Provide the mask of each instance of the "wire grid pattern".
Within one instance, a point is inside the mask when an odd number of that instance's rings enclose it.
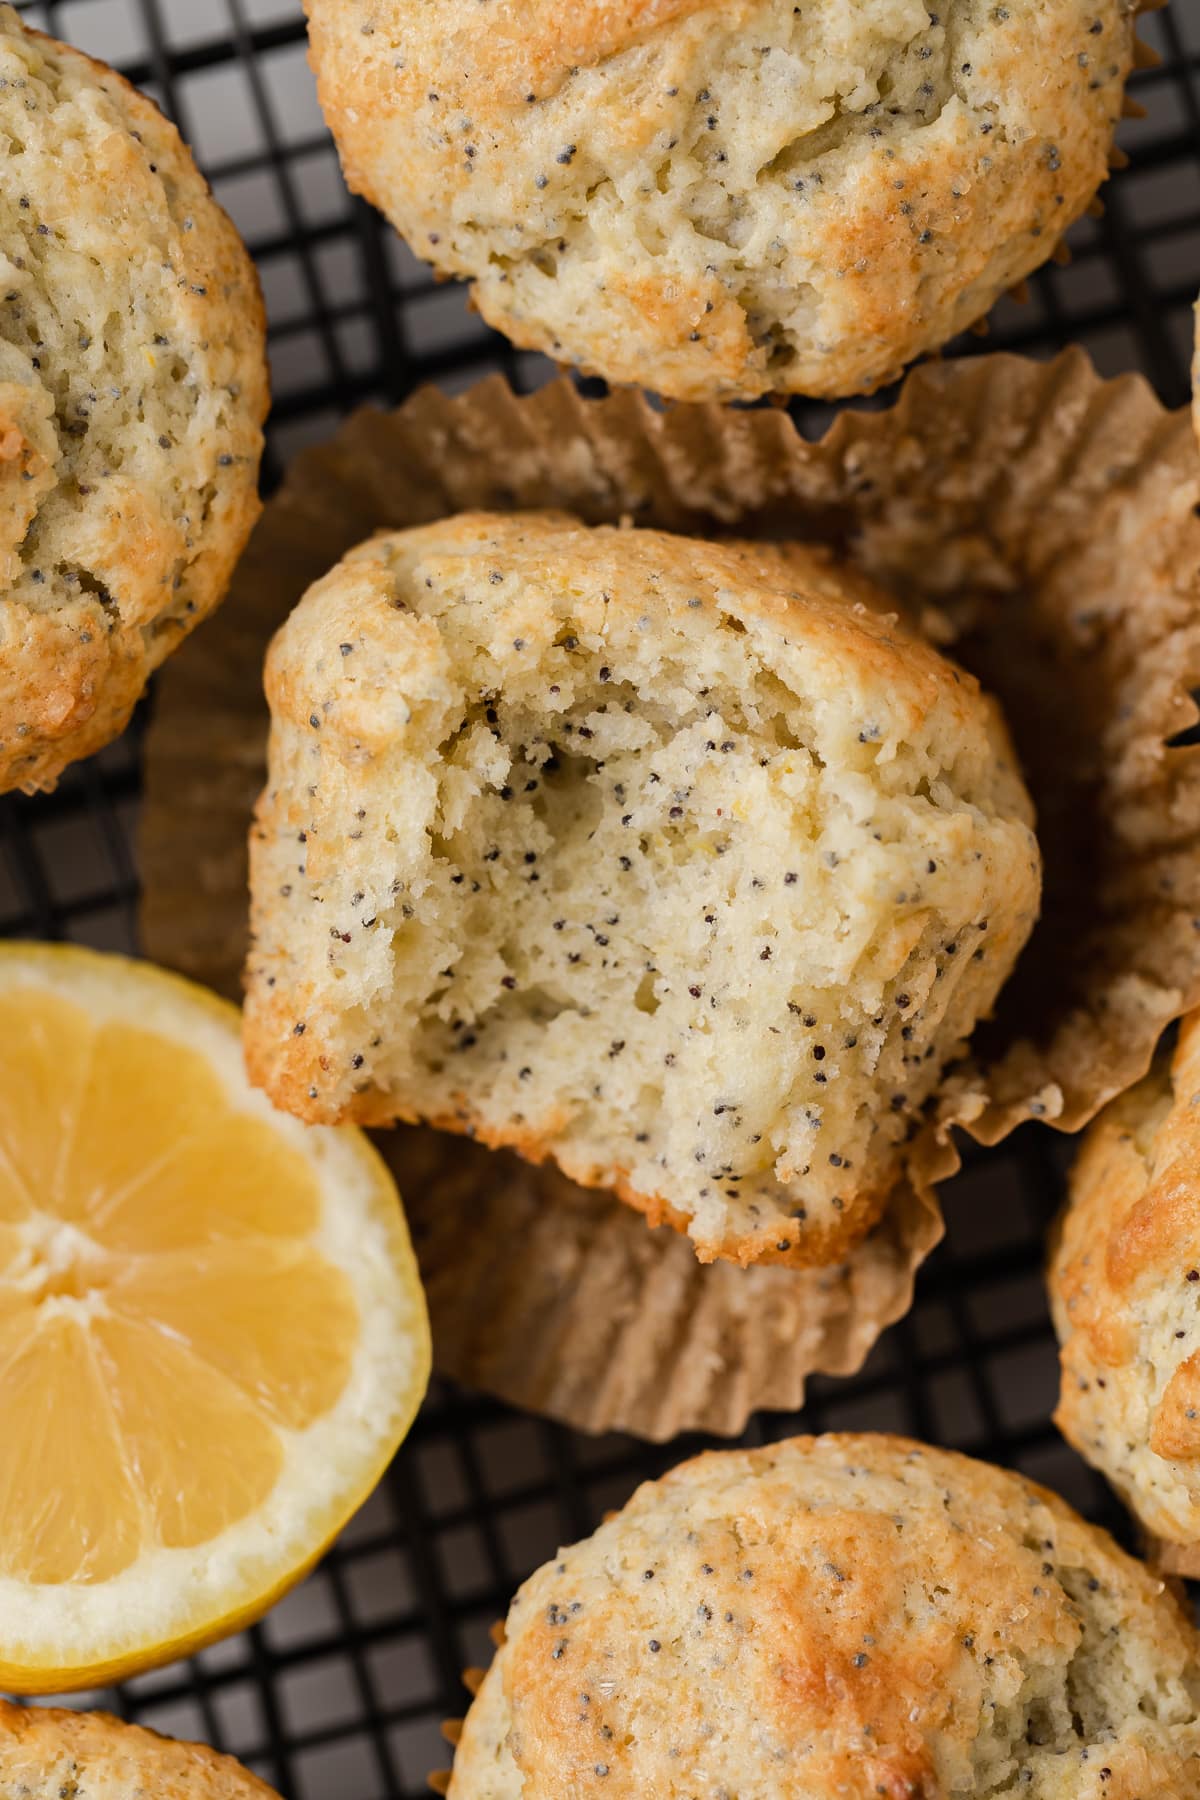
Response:
[[[488,1630],[519,1581],[563,1543],[586,1533],[639,1482],[701,1446],[697,1438],[654,1449],[619,1437],[590,1439],[437,1382],[410,1438],[379,1489],[316,1572],[257,1627],[188,1661],[71,1704],[97,1703],[169,1733],[200,1738],[239,1755],[291,1800],[399,1800],[426,1794],[425,1775],[448,1761],[438,1722],[464,1710],[461,1670],[489,1659]],[[307,67],[300,0],[48,0],[22,8],[29,20],[116,64],[174,116],[255,257],[267,297],[274,396],[265,478],[270,487],[297,447],[328,435],[349,408],[367,400],[393,405],[424,380],[457,389],[496,369],[525,391],[553,373],[544,359],[515,351],[468,311],[462,288],[437,284],[369,207],[346,193]],[[1105,1487],[1061,1442],[1049,1421],[1058,1373],[1041,1278],[1045,1228],[1061,1200],[1067,1147],[1049,1131],[1029,1126],[1001,1151],[974,1153],[945,1195],[949,1236],[922,1272],[914,1311],[886,1335],[857,1378],[813,1381],[803,1414],[760,1416],[746,1441],[830,1428],[900,1430],[1016,1466],[1058,1488],[1086,1512],[1121,1531],[1124,1523]],[[1170,406],[1187,399],[1192,305],[1200,278],[1200,2],[1176,0],[1141,28],[1165,61],[1130,83],[1149,115],[1120,132],[1133,163],[1105,189],[1104,214],[1071,232],[1072,263],[1039,272],[1024,303],[1002,302],[988,338],[954,346],[964,355],[999,346],[1042,356],[1080,339],[1105,374],[1140,367]],[[137,870],[133,846],[140,777],[139,720],[122,740],[68,774],[52,796],[0,798],[0,934],[76,941],[107,949],[136,949]],[[833,409],[799,404],[795,415],[806,433],[822,429]]]

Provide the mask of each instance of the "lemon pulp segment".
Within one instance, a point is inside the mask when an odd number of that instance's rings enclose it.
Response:
[[[357,1304],[347,1276],[309,1242],[321,1214],[321,1193],[307,1160],[265,1121],[233,1110],[208,1060],[177,1041],[119,1019],[95,1019],[65,996],[33,983],[0,993],[0,1409],[5,1447],[0,1463],[0,1575],[35,1584],[103,1582],[129,1568],[148,1547],[203,1545],[262,1505],[284,1466],[284,1433],[302,1431],[335,1406],[346,1385],[360,1328]]]

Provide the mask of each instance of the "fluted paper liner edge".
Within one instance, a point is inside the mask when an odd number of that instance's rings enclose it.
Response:
[[[809,1373],[853,1373],[883,1328],[908,1309],[915,1270],[942,1233],[933,1187],[957,1166],[948,1128],[958,1123],[989,1144],[1032,1116],[1074,1130],[1145,1071],[1163,1026],[1200,998],[1200,748],[1167,744],[1197,720],[1191,689],[1200,684],[1200,461],[1187,412],[1167,413],[1138,376],[1104,381],[1078,349],[1044,365],[1004,354],[924,366],[909,377],[891,411],[843,411],[821,443],[806,442],[785,413],[686,405],[659,412],[631,391],[590,401],[565,380],[518,398],[498,376],[455,398],[425,388],[396,412],[360,411],[327,444],[301,453],[256,529],[224,606],[161,674],[146,752],[143,933],[149,954],[228,993],[238,993],[246,923],[246,825],[264,774],[266,719],[260,676],[267,640],[309,583],[371,530],[419,524],[467,507],[562,506],[593,522],[622,518],[682,531],[796,536],[828,542],[893,590],[1003,702],[1037,807],[1047,877],[1042,917],[996,1012],[943,1086],[937,1122],[913,1147],[909,1172],[879,1228],[837,1269],[796,1271],[697,1265],[687,1242],[547,1169],[407,1127],[379,1138],[403,1192],[430,1300],[437,1368],[455,1378],[586,1429],[620,1428],[660,1440],[688,1428],[735,1433],[753,1409],[799,1406]]]

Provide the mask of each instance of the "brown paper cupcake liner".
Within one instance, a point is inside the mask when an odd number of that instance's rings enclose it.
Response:
[[[1182,1579],[1200,1580],[1200,1545],[1183,1545],[1148,1536],[1143,1542],[1143,1553],[1146,1561],[1156,1572],[1171,1581],[1178,1581]]]
[[[926,1132],[882,1222],[841,1266],[805,1270],[698,1263],[689,1239],[666,1228],[650,1231],[643,1218],[607,1194],[578,1187],[550,1165],[532,1167],[512,1155],[425,1129],[401,1128],[376,1137],[404,1196],[431,1311],[437,1367],[454,1378],[588,1430],[624,1429],[659,1442],[691,1428],[736,1435],[756,1408],[791,1410],[801,1406],[808,1374],[854,1374],[884,1327],[908,1311],[916,1268],[943,1233],[934,1187],[958,1166],[954,1152]]]
[[[150,955],[236,994],[246,931],[246,829],[264,774],[266,720],[260,676],[266,642],[308,584],[372,529],[413,525],[465,508],[563,507],[594,523],[623,518],[680,531],[799,537],[826,542],[881,581],[1002,700],[1036,805],[1047,877],[1042,917],[996,1012],[943,1086],[939,1119],[992,1143],[1031,1116],[1074,1130],[1145,1071],[1162,1026],[1200,999],[1200,748],[1169,743],[1198,718],[1190,690],[1200,681],[1200,462],[1187,413],[1167,414],[1140,377],[1103,381],[1080,350],[1045,365],[1003,355],[925,366],[910,376],[891,411],[843,412],[819,444],[805,441],[785,413],[681,406],[660,412],[632,391],[588,401],[566,380],[519,398],[497,377],[456,398],[424,389],[395,413],[359,412],[324,446],[302,453],[255,531],[224,608],[165,668],[149,733],[143,827],[144,935]],[[797,1406],[810,1372],[852,1373],[882,1329],[909,1305],[914,1270],[941,1233],[931,1186],[956,1166],[952,1148],[925,1135],[885,1220],[841,1268],[819,1271],[699,1269],[686,1242],[646,1224],[610,1199],[460,1141],[402,1129],[382,1140],[402,1186],[431,1300],[437,1365],[443,1372],[587,1429],[618,1427],[661,1439],[687,1427],[736,1432],[753,1408]]]

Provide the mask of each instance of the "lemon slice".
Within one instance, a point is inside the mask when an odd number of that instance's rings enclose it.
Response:
[[[398,1196],[382,1162],[357,1130],[306,1127],[274,1111],[243,1075],[237,1010],[191,984],[140,963],[74,948],[0,943],[0,1689],[35,1694],[111,1682],[191,1651],[250,1622],[305,1573],[377,1482],[412,1420],[428,1378],[430,1350],[426,1308]]]

